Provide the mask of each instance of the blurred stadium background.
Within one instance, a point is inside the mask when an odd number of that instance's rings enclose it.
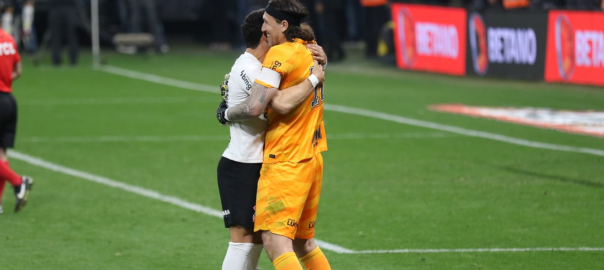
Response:
[[[502,1],[393,1],[368,7],[355,0],[308,1],[309,21],[330,58],[327,70],[325,120],[330,150],[325,155],[325,176],[316,234],[334,269],[601,269],[604,264],[604,110],[604,14],[601,1],[561,0]],[[2,1],[2,28],[12,33],[19,41],[25,71],[13,88],[19,103],[18,145],[10,154],[13,169],[34,176],[37,181],[26,210],[16,215],[9,211],[0,215],[0,269],[220,269],[229,232],[223,228],[216,178],[216,165],[229,140],[228,130],[217,123],[214,114],[220,99],[219,84],[243,49],[237,28],[246,12],[264,6],[267,1],[239,0],[114,0],[72,1],[79,52],[78,62],[57,64],[52,58],[51,15],[59,0],[36,0],[32,28],[24,25],[23,7],[28,1]],[[274,269],[263,254],[260,269]],[[13,202],[7,190],[3,204],[9,210]],[[94,53],[95,36],[100,47]]]

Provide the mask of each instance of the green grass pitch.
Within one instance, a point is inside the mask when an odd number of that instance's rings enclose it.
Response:
[[[324,182],[316,238],[353,250],[604,247],[604,156],[532,148],[332,111],[324,111],[329,149],[325,154]],[[216,86],[216,93],[199,92],[111,74],[90,68],[90,60],[85,57],[79,67],[53,69],[47,64],[36,68],[24,57],[24,75],[13,85],[20,111],[16,151],[60,165],[221,210],[216,181],[216,165],[228,142],[228,129],[217,124],[213,113],[220,99],[218,86],[238,55],[185,48],[168,55],[148,58],[108,55],[109,65],[183,81]],[[115,269],[220,269],[228,241],[228,232],[218,218],[13,159],[10,164],[17,172],[34,176],[36,183],[27,207],[19,214],[12,213],[14,202],[10,187],[5,190],[3,202],[5,213],[0,216],[0,269],[88,270]],[[453,103],[482,106],[539,107],[576,110],[604,110],[604,92],[601,88],[450,77],[397,70],[354,58],[327,66],[326,102],[539,142],[604,150],[604,139],[463,116],[429,111],[427,105]],[[420,270],[483,269],[577,270],[604,269],[604,249],[597,251],[454,252],[435,253],[421,252],[382,254],[342,254],[325,250],[333,269]],[[264,253],[260,265],[261,269],[274,269]]]

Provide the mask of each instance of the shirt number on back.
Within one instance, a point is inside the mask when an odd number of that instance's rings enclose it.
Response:
[[[317,86],[314,90],[314,98],[311,104],[311,109],[315,107],[321,103],[319,102],[323,102],[324,100],[324,86],[320,86],[322,87]],[[310,68],[311,75],[314,68],[314,66]]]

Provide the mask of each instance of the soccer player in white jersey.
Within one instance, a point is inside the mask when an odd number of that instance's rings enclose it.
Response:
[[[236,121],[230,122],[230,128],[231,140],[218,165],[218,183],[225,223],[225,227],[230,229],[230,243],[222,266],[223,270],[255,270],[263,247],[261,237],[253,233],[257,186],[263,159],[264,139],[268,124],[264,117],[241,121]],[[222,94],[227,100],[220,105],[231,107],[238,105],[248,97],[253,83],[262,70],[262,63],[269,48],[267,40],[261,31],[263,20],[264,9],[249,13],[241,27],[247,49],[236,61],[226,81],[221,88],[228,86],[227,94]],[[308,79],[300,84],[279,92],[273,99],[270,106],[279,113],[285,114],[297,108],[314,89],[312,82]],[[325,54],[320,46],[314,46],[308,49],[314,52],[315,58],[324,65],[327,60]],[[309,78],[313,76],[322,82],[324,78],[323,69],[315,69]]]

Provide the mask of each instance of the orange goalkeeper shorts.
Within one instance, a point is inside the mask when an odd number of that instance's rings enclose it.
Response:
[[[323,159],[320,153],[310,159],[296,163],[288,162],[279,162],[271,164],[263,164],[258,185],[254,231],[267,231],[290,238],[309,239],[314,237],[316,220],[323,174]]]

